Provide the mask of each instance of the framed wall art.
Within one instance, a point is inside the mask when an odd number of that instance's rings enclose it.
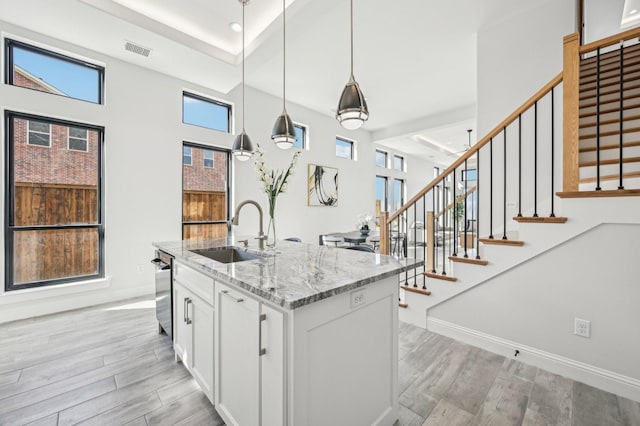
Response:
[[[338,169],[319,165],[309,164],[308,167],[308,206],[337,206],[338,202]]]

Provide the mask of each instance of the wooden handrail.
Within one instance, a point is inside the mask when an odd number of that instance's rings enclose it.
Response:
[[[447,211],[453,208],[453,206],[457,204],[476,191],[477,187],[475,186],[474,186],[465,193],[457,197],[455,201],[451,203],[447,206],[440,212],[436,215],[435,214],[435,219],[437,219],[441,216]]]
[[[597,49],[607,47],[633,38],[640,37],[640,28],[635,28],[602,39],[584,45],[580,47],[579,52],[581,54],[587,53]]]
[[[532,96],[490,132],[475,144],[474,144],[470,150],[460,157],[450,166],[442,172],[439,176],[426,186],[414,196],[398,210],[387,218],[387,224],[389,224],[437,185],[444,178],[471,157],[489,142],[493,137],[497,136],[500,132],[514,121],[521,114],[522,114],[548,93],[553,88],[562,82],[564,73],[560,73]]]

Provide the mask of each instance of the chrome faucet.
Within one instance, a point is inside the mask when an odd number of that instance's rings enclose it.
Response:
[[[262,209],[258,203],[252,200],[246,200],[238,204],[231,222],[232,225],[239,225],[239,213],[242,207],[247,204],[253,204],[258,209],[259,215],[259,235],[256,239],[259,241],[258,245],[260,250],[264,250],[264,240],[266,240],[266,236],[264,235],[263,228],[263,213]]]

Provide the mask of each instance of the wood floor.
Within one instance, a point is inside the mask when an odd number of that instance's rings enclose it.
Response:
[[[175,361],[168,336],[158,334],[153,300],[132,300],[126,302],[0,325],[0,425],[222,425],[222,421],[186,370]],[[400,349],[401,425],[584,425],[640,425],[640,404],[455,341],[403,323],[400,332]]]

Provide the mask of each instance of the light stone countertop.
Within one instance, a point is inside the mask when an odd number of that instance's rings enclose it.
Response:
[[[189,266],[209,276],[238,286],[272,303],[287,309],[292,310],[403,272],[416,266],[420,266],[425,262],[414,259],[396,259],[390,256],[324,246],[285,241],[278,241],[276,249],[266,247],[264,251],[257,250],[257,242],[249,237],[249,252],[263,256],[259,259],[226,264],[215,261],[190,251],[194,249],[233,246],[245,250],[239,238],[234,239],[230,238],[160,242],[153,243],[154,246],[168,253]]]

